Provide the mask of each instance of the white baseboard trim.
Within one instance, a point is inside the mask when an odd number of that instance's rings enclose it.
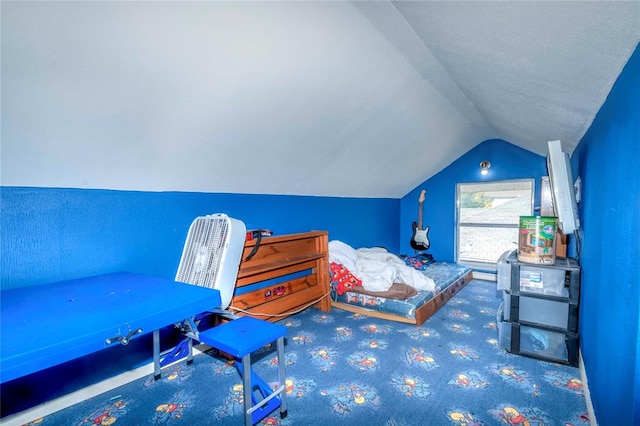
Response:
[[[583,389],[583,393],[585,398],[590,424],[592,426],[598,426],[597,420],[596,418],[591,399],[590,394],[586,372],[584,366],[583,359],[581,351],[579,351],[579,367]]]
[[[153,362],[135,369],[126,372],[62,396],[34,407],[6,417],[0,420],[0,425],[7,426],[20,426],[41,418],[71,406],[139,379],[148,375],[153,374],[154,370]],[[208,345],[200,344],[193,347],[193,355],[196,356],[210,349]],[[184,359],[175,362],[170,365],[180,362],[184,362]]]
[[[497,277],[495,273],[480,272],[474,271],[473,272],[473,278],[477,279],[482,280],[497,282]]]

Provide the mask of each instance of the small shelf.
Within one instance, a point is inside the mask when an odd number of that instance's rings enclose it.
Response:
[[[323,311],[330,311],[331,307],[328,256],[328,233],[324,231],[313,231],[304,233],[291,234],[246,241],[236,284],[236,291],[231,303],[231,308],[236,308],[238,315],[247,315],[271,321],[276,321],[310,306],[314,306]],[[249,260],[245,260],[257,247],[258,248]]]
[[[291,258],[288,258],[264,264],[241,268],[238,274],[238,279],[244,278],[269,271],[278,270],[284,267],[296,265],[298,264],[323,258],[325,254],[319,253],[311,253],[313,254],[308,254]]]

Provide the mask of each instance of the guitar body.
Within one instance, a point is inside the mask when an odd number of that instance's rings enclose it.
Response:
[[[428,235],[429,227],[422,228],[422,221],[423,205],[425,198],[426,191],[422,190],[419,198],[418,221],[416,224],[415,220],[412,224],[413,233],[412,234],[412,238],[410,242],[412,248],[419,251],[423,250],[427,250],[430,246]]]
[[[428,238],[429,226],[424,229],[419,229],[418,224],[414,221],[412,224],[413,231],[413,235],[410,243],[412,248],[415,250],[426,250],[430,247],[430,243]]]

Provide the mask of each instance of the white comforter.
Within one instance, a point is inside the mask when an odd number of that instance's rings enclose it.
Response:
[[[393,283],[405,283],[418,290],[435,291],[435,282],[417,270],[405,264],[402,259],[382,248],[361,248],[357,250],[339,240],[331,240],[329,244],[329,261],[344,265],[353,275],[362,280],[363,286],[367,291],[387,291]]]

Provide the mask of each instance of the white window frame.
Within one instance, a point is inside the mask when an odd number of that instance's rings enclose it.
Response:
[[[456,186],[456,228],[455,226],[456,238],[455,253],[456,263],[468,266],[475,270],[493,272],[497,271],[497,262],[481,261],[475,261],[461,258],[461,248],[464,243],[461,239],[461,227],[497,228],[506,229],[514,228],[516,231],[519,227],[519,223],[475,223],[471,222],[463,223],[460,222],[461,212],[460,213],[461,191],[466,187],[478,187],[487,186],[487,192],[508,191],[508,186],[519,186],[527,182],[530,187],[530,195],[529,212],[523,215],[533,216],[534,208],[535,186],[534,179],[530,179],[519,179],[495,181],[459,183]],[[504,189],[495,189],[495,186],[504,186]],[[505,247],[503,251],[507,250],[515,247]],[[517,242],[517,234],[515,239]]]

